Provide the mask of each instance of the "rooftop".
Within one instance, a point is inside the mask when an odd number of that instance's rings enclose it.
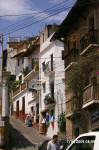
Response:
[[[93,6],[91,7],[97,6],[97,3],[99,6],[99,1],[97,0],[86,0],[88,1],[84,0],[77,0],[77,1],[70,11],[67,16],[61,24],[59,28],[55,33],[52,38],[53,39],[59,39],[66,36],[70,32],[71,26],[72,28],[74,27],[75,29],[75,26],[72,25],[76,25],[75,24],[79,18],[79,17],[83,17],[83,16],[82,14],[88,10],[88,7]]]

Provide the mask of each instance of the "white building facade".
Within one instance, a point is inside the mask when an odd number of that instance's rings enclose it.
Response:
[[[13,91],[13,113],[16,118],[19,118],[23,120],[26,114],[31,113],[31,114],[33,117],[33,121],[34,123],[38,122],[39,118],[38,119],[39,115],[39,77],[39,53],[40,49],[39,44],[39,38],[36,37],[28,41],[28,40],[23,41],[18,44],[16,44],[16,49],[14,48],[11,50],[8,49],[8,55],[9,53],[10,57],[8,57],[8,71],[9,71],[16,76],[16,81],[20,81],[20,85],[16,87]],[[12,69],[10,62],[14,65]],[[11,53],[14,53],[12,56]],[[9,48],[9,45],[8,46]],[[16,52],[13,52],[14,51]]]
[[[63,57],[64,45],[61,41],[57,40],[53,41],[50,41],[54,31],[51,25],[49,25],[45,27],[45,29],[41,32],[40,39],[40,56],[39,67],[40,65],[39,73],[39,77],[41,81],[41,91],[39,104],[40,110],[40,123],[45,116],[48,111],[50,117],[49,121],[49,125],[47,131],[47,135],[52,138],[53,134],[57,134],[59,132],[58,123],[58,116],[63,112],[65,112],[65,84],[64,79],[65,75],[64,70],[64,62]],[[52,126],[51,120],[53,116],[54,118],[54,126]]]

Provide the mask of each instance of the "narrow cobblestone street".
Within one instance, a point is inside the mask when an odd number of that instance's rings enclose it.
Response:
[[[15,117],[10,117],[11,131],[11,150],[37,150],[38,145],[42,142],[47,139],[47,137],[39,134],[39,133],[36,129],[32,127],[28,127],[23,123],[19,120],[14,118]]]

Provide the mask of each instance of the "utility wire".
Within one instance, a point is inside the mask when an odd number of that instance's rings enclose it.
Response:
[[[49,13],[53,11],[54,8],[54,10],[59,8],[56,7],[59,7],[64,4],[65,1],[66,4],[66,0],[64,1],[63,2],[63,3],[59,3],[58,5],[54,5],[54,6],[43,11],[36,13],[33,14],[37,14],[38,18],[40,14],[40,16],[43,15],[45,14],[43,13]],[[33,16],[31,17],[29,17],[25,19],[22,19],[20,22],[16,23],[10,25],[5,28],[1,28],[3,29],[1,30],[6,29],[17,24],[20,24],[22,21],[22,24],[24,20],[25,21],[26,19],[26,21],[33,18]],[[69,0],[67,0],[67,1],[68,1]],[[36,17],[35,16],[35,18],[36,18]]]
[[[59,10],[57,10],[59,11],[54,13],[54,14],[49,15],[46,17],[41,18],[40,16],[40,19],[36,20],[38,21],[34,21],[30,24],[29,22],[29,24],[22,27],[21,28],[19,27],[20,28],[9,32],[3,35],[9,35],[7,34],[12,33],[20,30],[32,25],[33,24],[37,23],[43,20],[55,15],[61,12],[66,10],[67,9],[71,8],[71,6],[69,7],[64,7]]]
[[[24,23],[21,28],[20,26],[16,29],[12,30],[12,29],[9,31],[5,33],[4,32],[4,36],[9,34],[12,33],[16,32],[17,31],[21,30],[30,26],[37,23],[42,21],[57,14],[64,11],[65,9],[65,8],[61,10],[56,13],[52,14],[53,15],[49,15],[46,17],[39,17],[41,18],[37,20],[30,23],[24,25]]]
[[[20,26],[18,29],[14,30],[8,32],[3,34],[5,37],[7,35],[15,32],[21,30],[30,26],[37,23],[42,21],[50,17],[54,16],[59,13],[64,11],[65,9],[65,8],[60,11],[54,14],[53,14],[41,19],[31,23],[20,28]]]
[[[35,11],[31,13],[28,13],[24,14],[26,13],[20,14],[11,14],[7,15],[9,14],[0,15],[0,17],[9,17],[20,16],[24,16],[31,15],[31,16],[39,13],[43,13],[48,11],[49,10],[58,6],[63,3],[67,3],[66,2],[71,0],[65,0],[65,1],[58,3],[58,4],[51,7],[47,9],[46,9],[43,11],[36,12],[38,10],[32,10],[30,11]],[[27,19],[28,19],[28,18],[27,17]]]
[[[37,23],[43,20],[55,15],[63,11],[65,11],[65,9],[68,9],[72,7],[73,6],[65,8],[64,9],[54,14],[50,15],[49,16],[36,21],[37,22],[33,22],[20,28],[15,30],[16,31],[12,30],[14,31],[9,31],[9,33],[4,34],[7,35],[14,32],[21,30],[30,26],[33,24]],[[85,5],[86,4],[87,5],[91,3],[82,3]],[[80,2],[80,4],[79,7],[81,4]]]

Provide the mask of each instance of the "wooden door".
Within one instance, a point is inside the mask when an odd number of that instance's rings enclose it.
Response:
[[[17,101],[16,104],[16,112],[18,118],[19,116],[19,101]]]

